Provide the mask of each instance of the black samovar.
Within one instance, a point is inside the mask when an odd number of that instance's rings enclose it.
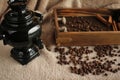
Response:
[[[42,15],[39,13],[34,12],[30,10],[26,9],[27,0],[9,0],[8,3],[9,7],[11,8],[5,15],[3,20],[0,25],[0,39],[3,40],[4,45],[9,45],[13,47],[13,49],[11,51],[11,57],[12,57],[23,65],[26,64],[36,57],[39,56],[39,52],[38,49],[42,49],[43,48],[43,44],[40,38],[41,34],[41,25],[40,25],[42,21]]]

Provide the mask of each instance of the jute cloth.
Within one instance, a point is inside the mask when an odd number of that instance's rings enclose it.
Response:
[[[21,66],[23,65],[21,65],[10,57],[10,51],[11,47],[9,46],[3,46],[3,42],[1,40],[0,42],[0,80],[120,80],[120,72],[113,74],[110,73],[109,76],[105,77],[101,76],[102,75],[98,76],[89,75],[82,77],[82,76],[70,73],[68,66],[61,66],[57,64],[56,56],[57,54],[51,51],[52,52],[47,51],[46,48],[40,50],[40,56],[35,59],[27,65]],[[54,26],[53,9],[56,8],[120,8],[120,0],[39,0],[41,1],[33,0],[29,0],[27,5],[28,9],[41,11],[40,12],[44,15],[44,18],[42,26],[43,28],[42,33],[42,37],[44,44],[48,47],[52,48],[55,43],[54,36],[55,30],[54,32],[55,24]],[[0,15],[4,15],[5,12],[8,6],[7,4],[7,0],[0,0]]]

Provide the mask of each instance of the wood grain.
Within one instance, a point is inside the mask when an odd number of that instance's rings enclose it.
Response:
[[[79,32],[74,32],[60,33],[58,34],[58,38],[56,39],[57,41],[56,42],[61,44],[61,46],[82,46],[85,45],[83,46],[90,45],[101,45],[116,44],[120,44],[120,32],[118,31],[112,32],[114,31],[107,31],[109,32],[103,31],[99,31],[101,32],[81,32],[77,33]],[[64,41],[62,41],[63,38]],[[70,39],[70,41],[67,40]],[[66,39],[67,38],[69,39]]]
[[[56,35],[55,33],[56,36],[56,38],[59,32],[59,27],[57,19],[58,21],[57,17],[58,19],[57,13],[55,8],[54,13],[55,21],[56,29],[55,27],[56,31]]]

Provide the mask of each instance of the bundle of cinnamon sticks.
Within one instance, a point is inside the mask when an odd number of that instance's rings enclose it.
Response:
[[[116,23],[112,18],[112,16],[109,16],[108,20],[107,20],[102,16],[100,14],[96,14],[97,19],[99,20],[107,26],[109,27],[113,26],[113,30],[116,31],[118,31]]]

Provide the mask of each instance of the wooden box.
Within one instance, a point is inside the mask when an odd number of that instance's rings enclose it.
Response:
[[[86,16],[96,17],[96,15],[105,16],[108,18],[111,17],[111,11],[107,9],[56,9],[54,10],[55,22],[55,28],[56,32],[55,34],[56,44],[59,46],[80,46],[95,45],[105,45],[116,44],[120,44],[120,33],[119,29],[116,25],[116,23],[112,18],[111,21],[111,26],[109,26],[113,29],[110,31],[86,31],[74,32],[76,31],[72,32],[74,31],[66,32],[60,32],[60,30],[59,30],[61,26],[60,25],[58,21],[59,18],[64,17],[82,17],[80,16],[85,17],[83,16],[87,17]],[[106,27],[108,27],[107,25]]]

